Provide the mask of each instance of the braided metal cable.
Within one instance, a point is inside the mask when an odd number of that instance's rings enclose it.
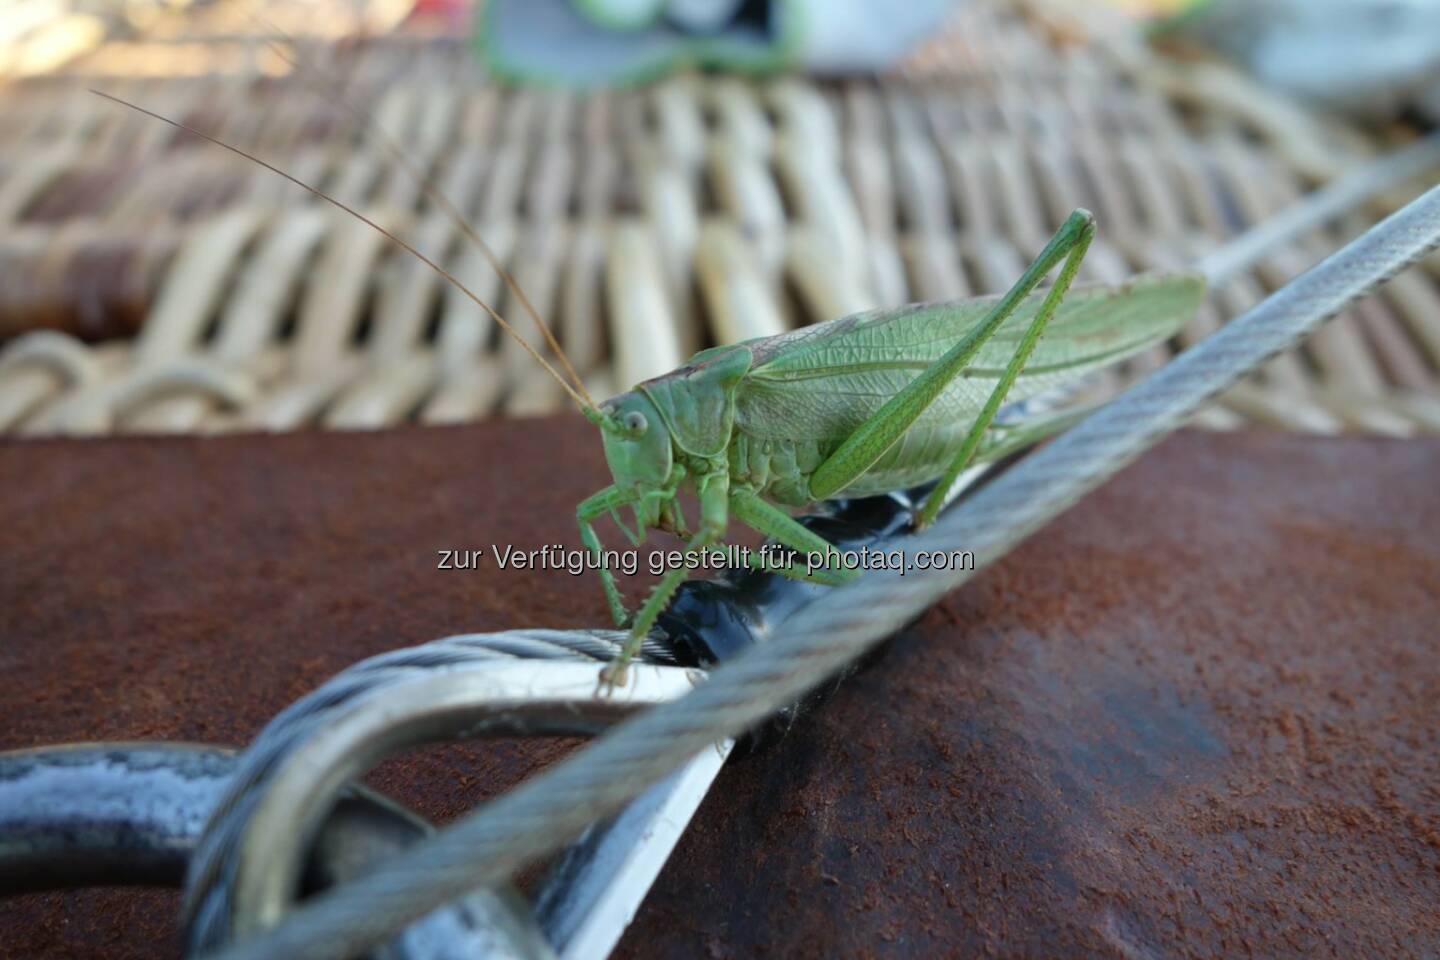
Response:
[[[128,885],[180,887],[188,858],[239,760],[233,750],[200,744],[168,742],[94,742],[0,752],[0,896],[69,888]],[[553,960],[554,955],[519,892],[508,886],[476,891],[409,926],[378,954],[388,960],[450,960],[471,957]],[[428,822],[395,801],[355,784],[331,807],[312,844],[297,852],[307,857],[306,876],[324,887],[346,882],[434,829]]]
[[[227,788],[217,803],[191,858],[186,880],[182,919],[190,944],[223,943],[231,912],[233,874],[239,848],[264,788],[286,759],[335,714],[386,688],[403,685],[420,675],[521,659],[582,660],[603,664],[614,658],[627,634],[619,631],[563,631],[538,629],[452,636],[413,647],[391,651],[356,663],[275,716],[241,757]],[[640,655],[644,663],[674,663],[667,650],[657,642],[647,642]]]
[[[1304,232],[1342,215],[1386,189],[1433,170],[1440,161],[1440,133],[1434,133],[1406,147],[1368,162],[1332,181],[1249,230],[1201,257],[1194,268],[1215,288],[1254,266],[1265,255],[1292,241]]]
[[[935,600],[974,575],[970,570],[874,572],[804,607],[777,630],[774,642],[755,648],[714,670],[709,679],[681,700],[649,710],[377,869],[363,880],[315,898],[271,931],[220,952],[220,960],[257,960],[280,957],[339,958],[354,956],[411,921],[469,889],[501,881],[525,864],[553,852],[597,818],[607,816],[704,746],[720,737],[737,735],[863,653]],[[910,550],[972,550],[980,570],[1183,424],[1209,400],[1440,244],[1440,191],[1436,188],[1386,220],[988,485],[926,532],[907,541]]]

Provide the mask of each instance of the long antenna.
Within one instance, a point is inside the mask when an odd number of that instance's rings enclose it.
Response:
[[[365,133],[382,147],[419,185],[427,198],[441,208],[478,248],[539,329],[566,372],[590,406],[595,405],[584,384],[547,324],[541,318],[529,297],[468,220],[369,114],[342,96],[337,82],[333,94],[335,102],[359,120]],[[274,53],[294,69],[307,76],[317,76],[316,71],[294,59],[274,39],[267,39],[266,43]],[[295,41],[282,29],[259,13],[253,13],[257,22],[293,45]]]
[[[450,272],[402,238],[346,204],[270,163],[188,125],[107,93],[92,88],[90,92],[201,138],[265,168],[327,202],[377,231],[424,263],[482,308],[554,379],[587,414],[603,417],[593,401],[581,396],[532,346],[517,333],[509,323]]]

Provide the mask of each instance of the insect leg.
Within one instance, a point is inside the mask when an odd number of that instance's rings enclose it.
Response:
[[[662,507],[661,516],[661,529],[667,529],[681,537],[690,537],[691,533],[680,502],[678,498],[673,498]]]
[[[639,649],[649,631],[686,577],[687,570],[681,566],[666,571],[636,615],[628,637],[619,655],[602,672],[602,683],[614,685],[623,684],[627,665]],[[729,474],[722,470],[698,477],[696,485],[701,516],[698,530],[686,545],[686,554],[708,549],[723,537],[728,521]]]
[[[967,434],[960,450],[927,499],[916,519],[916,529],[923,528],[933,522],[961,471],[970,463],[982,438],[994,419],[1002,402],[1034,350],[1045,328],[1074,279],[1094,233],[1093,222],[1086,227],[1068,254],[1058,276],[983,408]]]
[[[837,494],[872,467],[957,376],[961,375],[976,353],[1056,265],[1068,257],[1066,269],[1072,275],[1094,232],[1094,218],[1088,211],[1078,210],[1072,213],[1016,284],[996,304],[987,316],[939,359],[865,421],[810,475],[809,492],[813,499],[821,500]]]
[[[595,532],[593,524],[596,519],[632,501],[633,497],[611,484],[580,503],[575,513],[582,541],[595,559],[607,603],[617,626],[623,626],[627,619],[624,602],[613,574],[603,563],[603,548]]]
[[[837,556],[838,548],[750,490],[740,488],[730,495],[730,508],[736,518],[753,529],[800,553],[817,553],[827,557]],[[834,586],[847,582],[855,577],[859,571],[821,568],[812,572],[804,569],[793,559],[785,562],[773,561],[764,553],[753,553],[750,558],[750,566],[778,573],[792,579]]]

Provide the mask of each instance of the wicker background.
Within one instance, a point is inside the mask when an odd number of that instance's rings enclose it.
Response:
[[[68,63],[39,72],[36,32],[0,48],[0,219],[0,433],[32,434],[373,427],[563,410],[566,399],[474,304],[380,236],[262,168],[88,92],[91,87],[132,100],[254,152],[364,211],[440,261],[524,330],[534,332],[492,269],[380,138],[367,134],[362,109],[473,223],[513,272],[597,396],[671,368],[702,346],[780,331],[866,308],[1005,290],[1073,206],[1095,210],[1101,231],[1085,265],[1089,279],[1119,281],[1139,269],[1183,265],[1387,145],[1277,101],[1222,67],[1165,63],[1144,50],[1128,25],[1077,21],[1043,8],[977,0],[901,70],[884,78],[747,80],[686,75],[651,88],[584,95],[489,85],[461,33],[412,22],[382,36],[356,39],[353,20],[274,4],[263,21],[224,4],[125,24],[90,18]],[[1401,435],[1440,430],[1440,270],[1413,270],[1204,415],[1217,428],[1252,422],[1318,432],[1360,430]],[[1304,239],[1219,290],[1171,350],[1198,339],[1412,194],[1418,187]],[[1111,378],[1105,386],[1164,361],[1160,350]]]

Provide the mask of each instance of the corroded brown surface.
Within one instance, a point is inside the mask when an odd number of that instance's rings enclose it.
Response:
[[[1440,442],[1186,434],[1172,440],[934,611],[775,749],[725,771],[622,947],[628,956],[1104,955],[1424,955],[1440,944],[1440,447]],[[0,749],[87,738],[176,738],[240,744],[283,705],[358,657],[457,631],[603,623],[598,590],[558,572],[436,572],[436,549],[573,542],[573,504],[604,481],[598,445],[579,418],[379,434],[0,444],[0,664],[10,693],[0,704]],[[103,891],[0,902],[0,957],[174,957],[173,895]],[[421,754],[386,767],[375,781],[438,818],[449,817],[567,748],[493,744]]]

